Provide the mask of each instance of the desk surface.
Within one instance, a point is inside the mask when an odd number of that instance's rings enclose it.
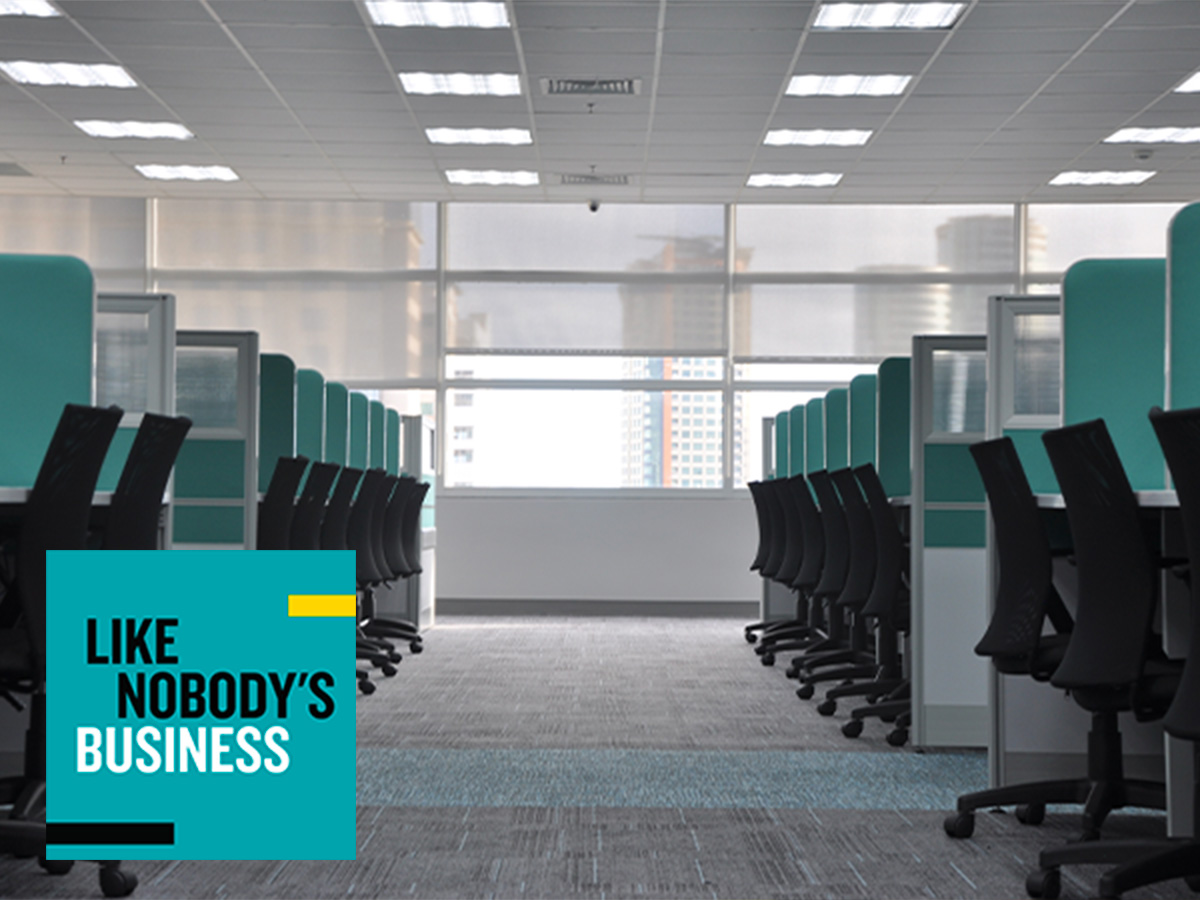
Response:
[[[1176,491],[1172,490],[1146,490],[1135,492],[1139,506],[1150,508],[1168,508],[1179,507]],[[1065,503],[1061,494],[1035,494],[1038,506],[1044,508],[1065,508]]]

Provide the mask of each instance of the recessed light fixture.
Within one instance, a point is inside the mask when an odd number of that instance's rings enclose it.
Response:
[[[46,0],[0,0],[0,16],[58,17],[63,14]]]
[[[169,122],[116,121],[98,120],[75,120],[74,124],[90,136],[105,138],[129,138],[186,140],[194,138],[194,134],[182,124]]]
[[[482,28],[502,28],[510,25],[505,4],[501,2],[442,2],[435,0],[428,2],[408,2],[404,0],[366,0],[366,8],[373,22],[377,25],[399,27]]]
[[[509,145],[525,145],[533,143],[531,133],[528,129],[518,128],[493,129],[485,128],[458,128],[443,127],[439,128],[426,128],[426,134],[429,141],[436,144]]]
[[[790,96],[893,96],[902,94],[911,80],[912,75],[801,75],[793,76],[786,91]]]
[[[829,187],[836,186],[843,177],[843,173],[785,174],[774,174],[760,173],[750,175],[747,181],[747,187]]]
[[[1124,128],[1104,139],[1104,143],[1200,143],[1200,127],[1183,128],[1177,127],[1161,127],[1157,128]]]
[[[824,3],[820,9],[813,27],[820,29],[950,29],[955,23],[967,4],[960,2],[918,2],[914,3],[884,2],[880,3]]]
[[[512,171],[459,169],[445,171],[446,178],[451,184],[464,185],[483,185],[498,186],[502,185],[523,186],[535,186],[539,184],[538,172],[521,170]]]
[[[0,62],[0,69],[17,83],[39,85],[61,85],[87,87],[99,86],[123,88],[137,87],[136,82],[122,66],[111,64],[82,64],[66,62],[38,62],[22,60],[18,61]]]
[[[410,94],[431,95],[435,94],[468,95],[513,96],[520,94],[520,77],[515,74],[496,73],[490,74],[454,73],[403,72],[398,74],[405,91]]]
[[[1200,72],[1196,72],[1174,89],[1174,92],[1189,93],[1200,92]]]
[[[158,180],[221,181],[230,182],[239,180],[239,176],[229,167],[218,165],[197,166],[192,165],[135,164],[135,169],[145,177]]]
[[[1124,171],[1066,171],[1058,174],[1048,183],[1052,186],[1116,186],[1141,184],[1155,175],[1156,171],[1136,170]]]
[[[824,129],[793,130],[787,129],[773,129],[768,132],[764,139],[764,144],[774,146],[860,146],[865,144],[873,133],[871,130],[849,129],[828,130]]]

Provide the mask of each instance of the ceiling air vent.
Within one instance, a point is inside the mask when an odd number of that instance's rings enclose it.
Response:
[[[30,173],[17,164],[9,162],[0,162],[0,177],[31,177]]]
[[[543,94],[550,95],[641,95],[641,79],[637,78],[550,78],[542,77],[540,81]]]
[[[623,174],[600,175],[596,174],[561,174],[561,185],[586,185],[590,186],[603,185],[629,185],[629,175]]]

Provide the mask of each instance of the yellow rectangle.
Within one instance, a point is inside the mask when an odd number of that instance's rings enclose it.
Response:
[[[288,595],[288,617],[356,617],[356,594],[347,594],[343,595]]]

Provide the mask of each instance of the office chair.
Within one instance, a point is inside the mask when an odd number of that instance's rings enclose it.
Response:
[[[769,546],[759,573],[765,578],[790,588],[805,548],[798,510],[792,497],[788,477],[760,483],[759,494],[765,505],[769,527]],[[759,640],[803,639],[810,636],[811,628],[807,598],[798,591],[796,599],[797,607],[795,616],[791,619],[756,624],[759,636],[747,635],[748,642],[752,644]],[[780,575],[785,563],[789,563],[791,578],[785,578]],[[793,556],[788,559],[789,549]]]
[[[394,484],[389,496],[375,505],[373,531],[374,538],[374,562],[382,578],[381,583],[392,583],[398,579],[406,579],[419,572],[419,551],[408,548],[418,561],[414,569],[405,551],[406,527],[410,520],[419,527],[420,508],[429,485],[420,483],[410,476],[388,476],[386,483]],[[407,641],[412,653],[422,653],[423,643],[417,623],[403,619],[377,616],[373,588],[363,593],[362,626],[366,636],[385,640],[396,639]]]
[[[309,462],[306,456],[279,457],[263,500],[259,503],[256,546],[257,550],[286,550],[290,548],[291,528],[296,499],[296,493]]]
[[[1132,711],[1141,722],[1163,717],[1179,682],[1180,668],[1164,658],[1151,631],[1157,600],[1158,571],[1143,529],[1136,499],[1103,420],[1094,420],[1043,433],[1043,441],[1062,492],[1074,543],[1079,589],[1074,627],[1062,660],[1049,679],[1051,684],[1069,691],[1075,702],[1091,713],[1093,725],[1088,738],[1088,791],[1081,821],[1084,841],[1095,840],[1109,811],[1129,805],[1165,809],[1165,789],[1163,784],[1124,778],[1119,713]],[[1091,851],[1073,844],[1044,850],[1039,857],[1040,869],[1027,878],[1026,890],[1033,897],[1052,897],[1058,892],[1061,865],[1088,862]]]
[[[364,598],[373,586],[381,582],[383,577],[375,564],[373,527],[375,522],[375,506],[381,501],[386,503],[385,485],[389,476],[383,469],[371,469],[363,473],[358,488],[358,492],[350,508],[344,533],[345,549],[355,550],[356,559],[356,580],[359,592]],[[397,670],[393,664],[400,661],[400,656],[391,645],[376,637],[369,637],[363,630],[360,617],[357,645],[357,657],[369,661],[389,677],[394,676]]]
[[[999,575],[989,627],[975,648],[975,653],[989,658],[998,672],[1007,675],[1024,675],[1047,682],[1064,658],[1073,622],[1052,581],[1052,550],[1043,519],[1012,439],[1006,437],[971,445],[970,450],[981,477],[991,512]],[[1092,781],[1082,778],[1009,785],[959,796],[956,813],[945,818],[945,833],[954,838],[968,838],[974,833],[974,809],[1016,804],[1016,818],[1024,824],[1038,824],[1043,820],[1047,803],[1083,803],[1091,791]],[[1044,634],[1047,621],[1054,626],[1054,633]]]
[[[123,413],[117,406],[103,409],[67,404],[61,416],[24,509],[16,551],[16,583],[5,596],[5,604],[19,603],[19,620],[0,632],[0,695],[20,708],[12,693],[29,694],[30,720],[26,735],[23,774],[17,778],[0,780],[0,803],[13,805],[9,820],[0,821],[0,852],[43,854],[38,863],[50,874],[63,874],[72,867],[72,862],[45,860],[46,824],[38,819],[45,807],[45,775],[46,551],[58,549],[86,549],[93,496],[103,462]],[[121,870],[119,861],[100,861],[99,885],[106,896],[127,896],[137,885],[136,875]]]
[[[750,566],[751,571],[761,572],[769,559],[772,547],[772,517],[767,494],[769,490],[763,481],[754,481],[747,484],[754,506],[758,531],[758,543],[755,556]],[[754,644],[758,638],[758,632],[777,624],[771,620],[762,620],[744,626],[744,636],[748,643]],[[791,620],[797,625],[802,623],[798,620]]]
[[[1200,802],[1200,780],[1193,783],[1193,829],[1191,838],[1171,839],[1100,840],[1081,844],[1068,860],[1056,849],[1053,858],[1042,857],[1043,870],[1029,878],[1039,897],[1056,897],[1061,884],[1056,863],[1120,864],[1100,876],[1099,893],[1102,898],[1117,898],[1125,891],[1174,878],[1184,878],[1191,890],[1200,890]],[[1155,407],[1149,417],[1169,466],[1178,496],[1184,537],[1189,560],[1200,560],[1200,408],[1167,412]],[[1200,668],[1200,579],[1190,578],[1191,616],[1188,651],[1175,696],[1162,721],[1167,733],[1192,742],[1194,775],[1200,775]]]
[[[330,490],[341,468],[337,463],[314,461],[311,465],[299,498],[296,502],[292,516],[288,545],[291,550],[321,550],[321,527],[326,511],[326,505]]]
[[[103,532],[102,547],[106,550],[153,550],[158,548],[160,515],[165,491],[174,465],[192,422],[186,416],[172,417],[144,413],[112,498]]]

